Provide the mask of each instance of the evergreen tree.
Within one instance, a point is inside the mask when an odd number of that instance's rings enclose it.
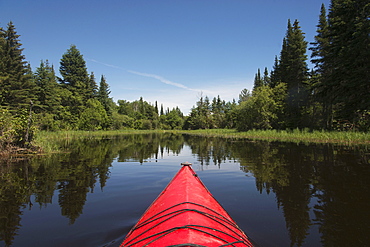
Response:
[[[222,101],[219,95],[216,97],[213,98],[211,108],[212,115],[212,120],[213,128],[225,128],[227,124],[226,119],[226,111],[227,113],[226,107],[226,103],[223,99]]]
[[[57,109],[60,105],[61,101],[58,89],[59,89],[60,85],[56,82],[56,78],[54,70],[52,66],[50,66],[48,60],[40,62],[40,66],[36,70],[34,74],[34,79],[36,86],[35,94],[37,98],[37,102],[34,102],[36,112],[42,112],[55,113]]]
[[[328,24],[325,5],[323,3],[320,11],[319,22],[317,28],[317,34],[314,38],[316,40],[310,44],[312,45],[309,49],[312,51],[311,56],[311,61],[315,66],[315,70],[312,74],[312,88],[314,92],[316,99],[323,104],[324,126],[326,128],[330,128],[332,123],[332,117],[333,109],[332,111],[333,99],[331,91],[333,89],[333,85],[330,85],[330,81],[327,80],[330,72],[327,63],[325,63],[325,59],[327,58],[329,45]]]
[[[155,110],[157,114],[159,113],[158,110],[158,104],[156,100],[155,103]]]
[[[5,55],[5,46],[6,42],[5,37],[5,32],[3,28],[1,26],[0,28],[0,72],[3,73],[3,72],[5,68],[4,69],[4,64],[5,60],[3,59]],[[0,78],[1,79],[2,79],[1,77]],[[1,76],[3,75],[0,75]]]
[[[301,30],[297,19],[292,26],[290,20],[288,20],[288,26],[286,36],[283,41],[278,68],[275,69],[274,73],[280,77],[281,81],[287,84],[288,95],[287,96],[287,117],[286,121],[289,128],[304,127],[304,123],[302,123],[302,116],[303,108],[307,103],[308,89],[307,91],[308,76],[307,57],[306,53],[307,47],[307,43],[304,39],[304,34]]]
[[[25,57],[22,53],[23,49],[19,39],[20,35],[18,35],[12,22],[9,22],[6,31],[0,30],[0,81],[0,105],[7,106],[14,108],[28,106],[32,100],[34,100],[33,92],[35,85],[31,79],[27,63],[24,61]]]
[[[87,99],[94,98],[98,95],[98,87],[96,82],[94,73],[92,72],[91,71],[89,78],[89,79],[86,90],[86,97],[89,98]]]
[[[269,86],[273,88],[279,83],[281,82],[280,67],[279,60],[277,56],[275,56],[274,65],[272,70],[271,73]]]
[[[162,105],[161,103],[160,114],[160,115],[164,115],[163,103]]]
[[[239,104],[244,101],[248,100],[249,97],[251,97],[251,94],[248,89],[246,89],[246,88],[242,90],[239,95],[239,100],[238,102]]]
[[[75,45],[71,45],[71,46],[63,56],[60,62],[60,67],[59,71],[63,78],[59,78],[61,83],[70,93],[63,97],[62,105],[65,106],[67,111],[65,116],[65,120],[70,124],[72,128],[76,128],[78,119],[83,110],[86,104],[87,100],[91,95],[87,93],[87,89],[89,84],[89,78],[85,62],[82,56],[78,50]]]
[[[265,67],[264,74],[262,79],[263,81],[263,85],[270,85],[271,79],[269,75],[269,73],[267,67]]]
[[[110,100],[109,96],[110,92],[108,83],[107,83],[105,78],[102,74],[101,78],[97,95],[98,95],[98,99],[104,108],[108,116],[111,116],[112,114],[111,100]]]
[[[264,82],[262,77],[261,76],[260,70],[258,67],[258,70],[255,76],[254,83],[253,91],[255,91],[257,88],[262,86],[263,84],[264,86]]]
[[[85,61],[79,51],[75,45],[71,45],[65,54],[64,53],[60,62],[60,67],[59,71],[63,78],[59,80],[65,85],[72,91],[77,91],[82,92],[87,86],[89,79]]]
[[[370,65],[370,7],[368,0],[332,0],[328,17],[328,23],[329,47],[324,62],[328,65],[329,74],[325,76],[326,87],[333,87],[330,91],[334,102],[339,106],[338,118],[355,122],[359,114],[362,115],[370,110],[370,75],[369,71]]]
[[[325,68],[324,65],[324,58],[327,57],[327,50],[329,45],[328,28],[328,22],[326,13],[326,9],[324,4],[322,4],[320,12],[319,21],[318,25],[317,26],[317,35],[314,37],[315,41],[309,44],[313,45],[309,48],[312,52],[311,57],[311,62],[315,64],[315,71],[321,74],[324,73]]]

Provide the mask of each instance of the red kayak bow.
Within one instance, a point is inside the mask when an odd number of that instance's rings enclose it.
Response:
[[[182,167],[172,180],[147,210],[134,227],[130,231],[121,245],[121,247],[135,246],[136,247],[150,246],[171,247],[183,246],[210,247],[233,246],[238,247],[253,246],[249,239],[212,195],[201,181],[190,165],[190,163],[183,163]]]

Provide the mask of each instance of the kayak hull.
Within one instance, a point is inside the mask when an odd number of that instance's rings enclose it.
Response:
[[[139,247],[146,246],[205,246],[209,247],[218,246],[252,246],[251,242],[242,230],[237,226],[235,222],[211,194],[188,163],[184,163],[182,167],[167,186],[146,211],[134,227],[130,231],[121,245],[126,247],[131,246]]]

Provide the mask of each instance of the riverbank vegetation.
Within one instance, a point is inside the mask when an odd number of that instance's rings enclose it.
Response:
[[[211,135],[224,132],[228,135],[251,138],[268,139],[273,136],[280,140],[285,140],[285,136],[297,133],[292,139],[301,138],[308,141],[321,142],[336,142],[345,143],[355,140],[367,141],[370,128],[370,74],[368,70],[370,66],[370,28],[369,9],[366,1],[356,1],[339,0],[331,2],[328,14],[323,4],[321,8],[315,41],[309,44],[306,40],[298,20],[288,20],[287,29],[280,54],[276,56],[274,65],[270,71],[265,67],[263,74],[259,68],[255,77],[253,90],[244,89],[240,92],[238,101],[226,102],[219,96],[212,99],[201,95],[188,116],[184,116],[179,108],[165,109],[158,102],[150,103],[141,98],[132,102],[120,99],[116,102],[109,96],[111,92],[105,75],[100,75],[98,84],[94,72],[88,72],[84,58],[74,44],[61,57],[58,76],[53,66],[46,59],[33,71],[23,55],[20,40],[13,23],[9,22],[6,29],[0,28],[0,145],[2,153],[34,148],[33,139],[39,131],[60,131],[155,130],[184,130],[223,129],[219,131],[210,131]],[[310,71],[308,67],[307,50],[311,51],[311,62],[315,67]]]
[[[43,153],[47,153],[68,151],[70,144],[75,141],[98,139],[105,139],[118,138],[125,135],[142,134],[181,134],[205,137],[219,137],[240,140],[252,140],[274,141],[300,143],[328,143],[351,146],[354,145],[370,145],[370,133],[334,131],[317,131],[301,130],[297,129],[293,130],[260,130],[238,131],[234,129],[210,129],[206,130],[126,130],[104,131],[58,131],[54,132],[46,131],[40,132],[35,139],[34,144],[40,147]]]
[[[219,137],[237,139],[259,140],[272,141],[288,142],[301,143],[328,143],[348,145],[366,144],[366,145],[370,144],[370,133],[352,132],[328,131],[314,131],[294,129],[295,130],[250,130],[241,132],[236,130],[228,129],[213,129],[211,130],[197,130],[182,132],[191,135],[195,135],[209,137]]]

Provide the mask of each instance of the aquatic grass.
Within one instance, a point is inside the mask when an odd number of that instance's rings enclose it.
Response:
[[[33,143],[36,146],[40,147],[43,153],[63,152],[67,150],[70,143],[76,140],[100,139],[115,138],[119,136],[126,135],[134,134],[157,133],[163,133],[163,130],[116,130],[114,131],[52,131],[54,132],[46,131],[42,131],[38,132],[35,139]]]
[[[193,135],[208,137],[219,137],[235,139],[261,140],[270,141],[290,142],[299,143],[330,143],[344,145],[370,145],[370,133],[356,132],[350,132],[327,131],[317,130],[313,131],[296,129],[292,130],[251,130],[243,132],[240,132],[234,129],[206,129],[204,130],[127,130],[105,131],[62,131],[50,132],[44,131],[38,132],[34,141],[34,145],[40,147],[43,153],[62,152],[67,151],[70,143],[76,140],[81,140],[109,138],[116,138],[123,135],[157,133],[173,133]]]
[[[242,139],[260,140],[275,141],[290,142],[303,143],[331,143],[349,145],[366,144],[370,144],[370,133],[356,132],[321,131],[317,130],[313,131],[296,129],[292,130],[252,130],[241,132],[231,129],[211,129],[207,130],[198,130],[188,131],[182,132],[193,135],[207,136],[220,137]]]

